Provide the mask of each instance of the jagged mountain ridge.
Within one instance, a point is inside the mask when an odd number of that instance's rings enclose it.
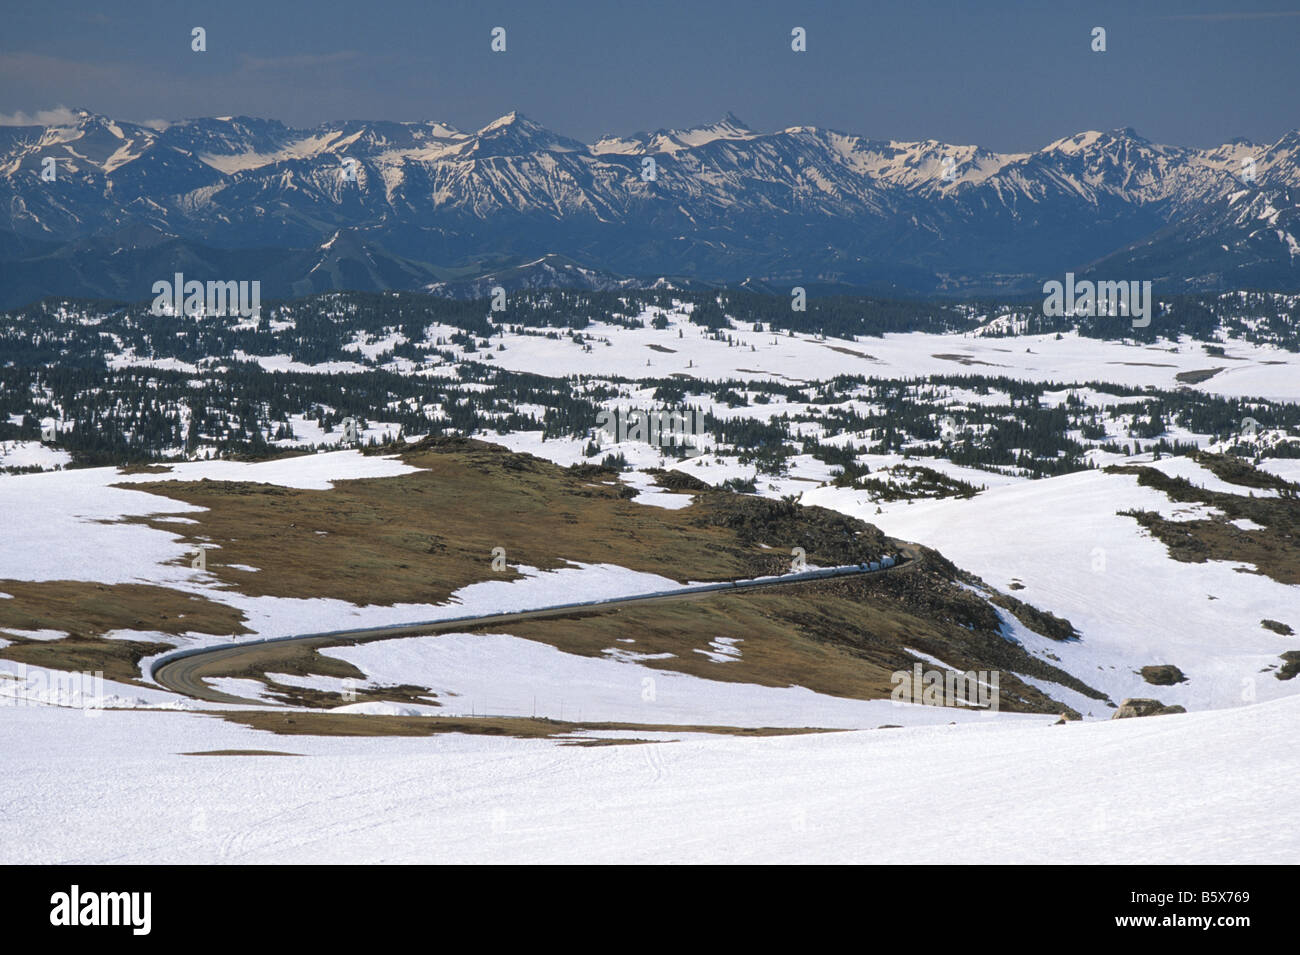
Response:
[[[1130,129],[1076,133],[1032,153],[1000,154],[974,146],[875,140],[809,125],[759,133],[734,116],[694,129],[606,137],[586,146],[513,111],[469,134],[444,123],[344,121],[299,131],[274,120],[232,116],[189,120],[155,128],[76,111],[62,125],[0,127],[0,299],[9,305],[38,294],[92,294],[141,298],[134,274],[152,268],[137,242],[119,245],[113,269],[87,255],[103,255],[113,236],[149,231],[149,259],[170,242],[199,270],[229,267],[232,257],[283,266],[273,279],[291,293],[355,280],[365,288],[427,288],[560,256],[595,274],[651,279],[666,275],[704,282],[831,282],[897,294],[1021,292],[1065,271],[1103,270],[1116,278],[1148,278],[1183,289],[1249,285],[1300,288],[1296,187],[1300,182],[1300,131],[1267,146],[1238,141],[1203,150],[1152,143]],[[357,259],[346,264],[328,243],[338,233],[357,236]],[[50,158],[56,161],[56,180],[41,178]]]

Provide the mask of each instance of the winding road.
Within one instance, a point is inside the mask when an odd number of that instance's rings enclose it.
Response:
[[[775,577],[687,586],[670,590],[585,602],[569,603],[528,610],[354,629],[249,640],[231,644],[175,650],[161,655],[150,662],[149,678],[164,688],[192,698],[215,703],[265,705],[265,701],[239,697],[217,691],[207,684],[207,679],[236,672],[244,666],[272,660],[285,645],[314,649],[331,645],[348,645],[371,641],[511,624],[516,622],[557,617],[584,611],[604,611],[628,606],[699,598],[715,594],[794,585],[835,578],[879,574],[915,567],[916,554],[906,547],[893,565],[872,569],[863,564],[797,572]]]

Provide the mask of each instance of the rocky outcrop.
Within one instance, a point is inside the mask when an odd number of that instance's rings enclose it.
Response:
[[[1185,708],[1179,705],[1167,706],[1157,700],[1148,698],[1128,698],[1123,701],[1111,719],[1117,719],[1175,714],[1186,712]]]
[[[1281,657],[1284,661],[1284,665],[1276,674],[1277,679],[1282,680],[1289,680],[1295,678],[1300,672],[1300,650],[1282,652]]]

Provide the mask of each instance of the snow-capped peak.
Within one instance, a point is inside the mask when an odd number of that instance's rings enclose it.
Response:
[[[671,154],[686,149],[696,148],[720,140],[746,140],[755,138],[759,135],[742,120],[729,111],[718,122],[685,129],[660,129],[653,133],[638,133],[628,137],[604,136],[590,148],[594,154],[622,154],[627,155],[665,153]]]

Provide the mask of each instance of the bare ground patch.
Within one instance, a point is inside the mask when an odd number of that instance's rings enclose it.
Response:
[[[179,754],[186,756],[288,756],[299,757],[304,754],[291,753],[269,750],[233,749],[189,752]]]
[[[792,546],[803,546],[811,563],[847,563],[883,552],[888,540],[876,528],[830,511],[716,491],[699,495],[688,508],[672,511],[633,503],[625,486],[593,484],[588,475],[480,442],[462,439],[434,439],[401,456],[421,471],[400,477],[340,481],[330,490],[304,490],[240,482],[213,481],[140,483],[132,487],[205,508],[189,516],[198,523],[179,525],[148,517],[129,519],[218,546],[207,555],[208,571],[245,594],[304,598],[329,597],[360,604],[440,603],[461,587],[487,579],[518,580],[518,572],[491,570],[493,548],[504,547],[507,562],[554,570],[575,561],[614,564],[679,580],[722,580],[784,572]]]
[[[585,731],[700,733],[753,737],[797,735],[839,731],[815,727],[787,728],[772,727],[754,728],[708,725],[645,724],[602,722],[569,722],[539,718],[483,717],[417,717],[299,712],[279,713],[260,711],[220,711],[209,714],[232,722],[281,735],[349,736],[356,737],[401,736],[423,737],[451,733],[509,737],[525,739],[566,739]],[[611,741],[601,740],[606,746]]]
[[[0,580],[0,590],[13,598],[0,601],[0,635],[14,643],[0,649],[0,657],[33,666],[75,671],[101,671],[108,680],[140,684],[139,660],[172,648],[171,644],[149,641],[106,639],[103,634],[121,630],[154,631],[175,635],[198,633],[215,635],[247,633],[241,611],[206,598],[158,586],[138,584],[101,584],[79,581],[29,581]],[[28,631],[55,630],[69,634],[58,640],[33,640],[9,633],[9,628]]]

